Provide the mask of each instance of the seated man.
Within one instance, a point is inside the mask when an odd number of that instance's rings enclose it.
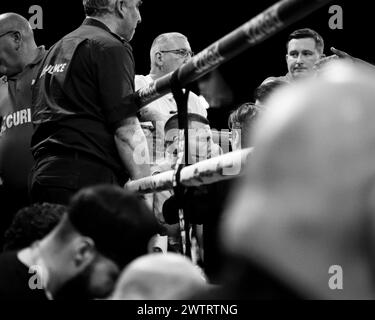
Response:
[[[137,258],[126,267],[120,276],[113,294],[111,298],[114,300],[177,300],[184,299],[191,295],[196,290],[206,286],[207,284],[202,270],[191,262],[192,261],[181,255],[172,253],[165,254],[151,254]]]
[[[217,156],[222,153],[220,147],[212,141],[212,136],[208,120],[199,114],[189,113],[188,118],[189,153],[189,164],[191,164]],[[174,115],[166,122],[164,130],[165,144],[165,158],[152,168],[153,175],[154,174],[169,170],[174,169],[177,161],[178,143],[178,116]],[[173,193],[172,191],[164,191],[155,194],[154,201],[154,212],[161,223],[165,224],[166,222],[163,212],[163,206],[165,201],[170,198]],[[179,237],[178,233],[179,227],[173,216],[172,220],[167,222],[172,225],[167,227],[169,238],[168,240],[171,250],[175,251],[179,251]]]
[[[144,203],[134,195],[126,192],[122,188],[111,185],[100,185],[83,189],[72,198],[68,211],[59,223],[47,236],[21,251],[5,253],[0,256],[0,299],[21,300],[73,299],[104,298],[110,294],[121,269],[137,257],[147,253],[150,239],[157,233],[161,232],[158,223]]]
[[[188,116],[188,128],[189,150],[189,164],[193,164],[222,154],[221,147],[213,142],[212,135],[208,120],[199,114],[189,113]],[[173,166],[176,162],[177,158],[177,147],[179,129],[178,128],[178,116],[174,114],[166,123],[164,128],[165,142],[165,157]]]

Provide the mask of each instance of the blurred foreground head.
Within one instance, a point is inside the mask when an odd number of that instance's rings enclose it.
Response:
[[[268,102],[267,109],[260,119],[255,130],[254,144],[255,152],[250,156],[247,174],[227,211],[222,228],[227,248],[231,252],[261,264],[267,270],[309,298],[328,299],[375,299],[375,293],[375,129],[375,71],[340,62],[332,62],[319,77],[287,86],[275,94]]]
[[[74,195],[70,202],[67,214],[63,216],[58,225],[44,238],[40,242],[38,252],[44,252],[46,267],[50,274],[47,287],[55,299],[90,299],[107,297],[112,291],[118,276],[123,268],[134,259],[147,253],[150,240],[154,235],[161,232],[160,227],[152,213],[143,202],[134,194],[127,192],[118,186],[108,185],[97,185],[84,188]]]
[[[112,298],[115,300],[175,300],[184,299],[194,293],[194,291],[200,289],[205,286],[206,281],[200,269],[185,257],[179,254],[171,253],[163,254],[156,253],[143,256],[135,260],[127,266],[120,277]]]

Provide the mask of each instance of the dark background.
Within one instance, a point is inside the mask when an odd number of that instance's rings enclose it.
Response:
[[[371,62],[375,61],[373,41],[373,13],[367,1],[340,0],[342,1],[333,1],[299,22],[292,25],[263,43],[244,52],[219,68],[222,74],[234,93],[234,101],[232,105],[214,110],[209,110],[214,122],[214,128],[225,127],[226,120],[229,110],[242,103],[253,99],[253,90],[267,77],[273,75],[282,75],[287,72],[285,60],[285,41],[289,33],[298,28],[307,27],[314,29],[322,35],[325,40],[326,46],[325,53],[329,55],[329,47],[334,46],[356,56]],[[263,0],[259,1],[234,0],[228,1],[204,0],[158,0],[144,0],[141,8],[142,22],[138,27],[132,42],[136,64],[136,74],[149,74],[149,49],[154,38],[161,33],[174,31],[183,33],[188,37],[194,52],[198,52],[247,21],[276,1]],[[38,44],[44,44],[47,48],[67,33],[78,27],[84,18],[81,0],[58,1],[46,0],[17,0],[7,1],[1,0],[0,13],[11,11],[18,13],[29,19],[33,14],[28,12],[31,5],[40,5],[43,9],[43,30],[35,29],[35,36]],[[330,16],[328,10],[331,5],[340,5],[343,10],[343,30],[330,30],[328,23]]]

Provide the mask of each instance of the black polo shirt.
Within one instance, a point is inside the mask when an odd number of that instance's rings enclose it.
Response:
[[[38,158],[38,154],[68,152],[75,151],[88,155],[111,168],[118,174],[124,174],[125,170],[120,159],[114,140],[115,130],[121,125],[121,121],[127,117],[136,115],[136,107],[129,95],[134,94],[134,61],[131,47],[129,43],[117,35],[111,32],[107,26],[95,19],[87,18],[80,27],[65,37],[51,48],[42,66],[33,91],[33,122],[35,129],[31,144],[34,157]],[[73,52],[71,59],[67,58],[65,52]]]

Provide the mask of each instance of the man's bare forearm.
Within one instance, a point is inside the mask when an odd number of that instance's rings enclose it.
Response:
[[[136,117],[129,117],[123,121],[121,126],[116,130],[115,139],[116,144],[120,157],[128,171],[132,180],[150,176],[150,160],[147,142],[145,136],[138,120]]]

